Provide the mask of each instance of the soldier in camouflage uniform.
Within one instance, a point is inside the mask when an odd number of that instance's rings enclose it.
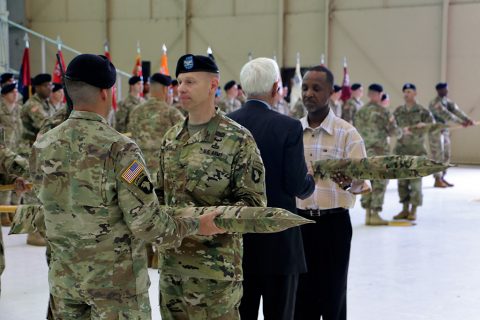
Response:
[[[52,91],[49,98],[49,104],[54,107],[55,112],[66,107],[64,100],[64,94],[63,85],[58,83],[53,83],[52,90]]]
[[[19,156],[7,148],[6,148],[4,144],[0,143],[0,184],[8,184],[15,183],[16,192],[20,193],[26,190],[26,182],[22,177],[28,176],[28,164],[27,160]],[[1,226],[0,229],[0,277],[3,272],[5,268],[5,261],[3,240]],[[0,286],[0,294],[1,292],[1,284]]]
[[[168,92],[168,87],[171,82],[171,77],[156,73],[150,77],[150,98],[143,103],[137,106],[130,113],[129,119],[127,127],[127,132],[132,132],[132,138],[139,146],[144,154],[148,169],[152,172],[157,172],[159,164],[158,159],[159,144],[167,130],[177,123],[185,119],[179,110],[168,105],[166,101]],[[157,177],[152,177],[154,184]]]
[[[20,106],[17,102],[18,94],[16,87],[16,83],[10,83],[5,85],[1,88],[0,109],[0,143],[2,143],[8,148],[13,151],[17,151],[18,145],[21,141],[22,127],[22,123],[20,117]],[[18,203],[16,196],[11,193],[13,192],[0,192],[0,204],[4,204],[9,205]],[[8,213],[1,213],[1,226],[10,226],[13,215]]]
[[[214,107],[214,98],[219,79],[217,65],[209,57],[188,55],[180,58],[177,64],[176,74],[179,81],[180,101],[189,114],[187,119],[171,128],[164,137],[160,157],[160,169],[158,176],[159,196],[163,195],[165,204],[172,206],[212,206],[217,205],[266,206],[263,164],[255,142],[250,133]],[[239,306],[242,293],[242,236],[238,234],[225,234],[212,237],[191,236],[184,239],[181,247],[160,252],[160,304],[162,319],[239,319]]]
[[[239,109],[242,105],[242,103],[237,99],[238,95],[238,87],[237,83],[233,80],[231,80],[224,85],[225,95],[226,96],[222,99],[220,101],[217,105],[218,108],[225,113],[229,113]]]
[[[54,319],[150,319],[151,315],[148,293],[149,280],[146,266],[145,241],[155,241],[160,245],[179,245],[183,237],[198,233],[209,235],[222,231],[213,224],[215,213],[210,213],[199,218],[172,218],[167,213],[167,208],[160,207],[141,152],[135,143],[109,126],[106,120],[111,108],[112,90],[116,77],[115,67],[103,56],[86,54],[75,57],[66,70],[66,85],[75,107],[69,119],[45,134],[34,144],[30,161],[31,173],[38,196],[44,208],[46,235],[52,250],[49,268],[49,286],[53,300],[51,305]]]
[[[121,133],[125,133],[127,129],[129,117],[130,112],[138,105],[146,101],[140,96],[143,91],[143,81],[142,77],[136,76],[132,76],[129,80],[130,87],[128,96],[123,100],[118,103],[118,109],[115,114],[115,129]]]
[[[438,94],[436,98],[430,102],[429,109],[433,115],[436,122],[444,124],[450,121],[458,123],[466,127],[474,124],[473,121],[451,100],[447,97],[448,93],[448,87],[447,83],[439,83],[435,86]],[[439,132],[432,132],[430,135],[430,147],[433,159],[439,162],[446,163],[450,163],[450,155],[451,147],[449,129],[444,129]],[[434,187],[444,188],[447,187],[453,187],[453,185],[445,180],[446,170],[442,173],[438,173],[434,175],[435,179]]]
[[[363,95],[363,87],[360,83],[356,83],[351,86],[351,98],[346,101],[342,107],[341,118],[350,123],[350,124],[354,124],[354,119],[357,112],[363,105],[361,99]]]
[[[364,140],[368,157],[374,156],[387,155],[390,153],[389,136],[396,134],[401,136],[394,118],[389,111],[380,105],[383,89],[382,85],[374,84],[369,86],[368,96],[370,101],[357,112],[354,119],[354,124],[357,129]],[[389,222],[381,218],[379,214],[382,210],[383,202],[388,180],[371,180],[372,192],[361,196],[361,206],[366,209],[366,225],[387,225]]]
[[[401,138],[397,140],[394,153],[400,155],[405,155],[426,156],[427,152],[425,146],[425,134],[413,132],[411,128],[420,128],[425,124],[434,122],[432,114],[425,108],[416,102],[416,97],[417,93],[415,84],[407,83],[402,88],[404,94],[405,104],[396,108],[394,112],[394,116],[399,127],[403,129],[403,134]],[[413,179],[398,179],[398,192],[403,208],[401,212],[394,217],[395,220],[406,219],[414,221],[416,218],[416,213],[417,207],[422,205],[423,196],[422,195],[422,178],[417,178]]]
[[[29,147],[31,147],[35,141],[37,135],[44,120],[52,116],[55,111],[54,107],[48,103],[48,99],[52,91],[51,76],[48,74],[40,74],[32,79],[32,84],[36,92],[23,106],[20,114],[23,125],[23,138]],[[31,150],[22,150],[21,155],[28,155]]]

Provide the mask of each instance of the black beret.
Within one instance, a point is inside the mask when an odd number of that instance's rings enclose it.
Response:
[[[441,82],[439,83],[435,86],[436,90],[445,89],[448,87],[448,84],[444,82]]]
[[[11,84],[4,85],[1,89],[1,94],[3,95],[7,94],[11,92],[15,89],[16,89],[17,85],[16,83],[9,83]]]
[[[11,73],[3,73],[2,75],[1,73],[0,80],[0,85],[4,85],[6,83],[10,80],[13,79],[13,74]]]
[[[416,91],[416,86],[414,84],[410,83],[406,83],[406,85],[405,83],[402,89],[402,91],[404,91],[408,89],[410,89]]]
[[[363,86],[359,83],[354,83],[353,85],[352,83],[351,90],[355,91],[361,88]]]
[[[389,95],[387,93],[383,93],[385,94],[382,94],[381,101],[385,101],[385,100],[389,99]]]
[[[170,76],[159,73],[154,73],[150,78],[150,82],[153,83],[157,83],[161,84],[165,86],[169,86],[172,82],[171,78]]]
[[[180,73],[198,72],[219,73],[219,70],[215,62],[211,58],[207,56],[187,54],[183,56],[178,60],[176,68],[176,78]]]
[[[52,92],[56,92],[62,89],[63,89],[63,85],[59,83],[53,83]]]
[[[42,85],[42,84],[47,82],[51,82],[52,78],[50,74],[48,74],[42,73],[44,74],[39,74],[35,76],[32,80],[32,85],[34,86],[38,85]]]
[[[98,88],[105,89],[109,89],[115,84],[116,78],[116,70],[114,65],[103,55],[85,54],[80,54],[73,59],[68,66],[66,72],[66,78],[72,81],[81,81]]]
[[[338,85],[335,84],[333,87],[334,92],[337,93],[341,91],[342,89],[342,87]]]
[[[370,90],[368,91],[373,91],[381,93],[382,91],[383,93],[383,87],[379,84],[373,83],[375,84],[371,84],[368,89]]]
[[[236,85],[236,82],[233,80],[229,81],[224,85],[224,90],[227,91]]]
[[[128,81],[129,85],[133,85],[141,81],[143,81],[143,78],[139,76],[133,76],[131,77],[130,77]]]
[[[173,81],[172,79],[171,85],[173,86],[177,86],[178,84],[178,80],[174,79]]]

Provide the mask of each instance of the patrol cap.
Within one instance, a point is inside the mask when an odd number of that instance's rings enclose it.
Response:
[[[15,89],[16,89],[17,85],[16,83],[5,84],[1,89],[1,94],[4,95],[5,95],[11,92]]]
[[[205,72],[218,74],[219,72],[218,66],[216,64],[210,57],[206,56],[198,55],[187,54],[179,58],[177,63],[176,70],[176,76],[178,79],[178,75],[182,73],[199,72]]]
[[[143,81],[143,78],[139,76],[133,76],[131,77],[130,77],[128,81],[129,85],[133,85],[141,81]]]
[[[355,91],[361,88],[363,86],[359,83],[355,83],[351,85],[351,90]]]
[[[416,91],[416,86],[414,84],[410,83],[406,83],[406,85],[405,83],[402,89],[402,91],[404,91],[408,89],[410,89]]]
[[[337,93],[341,91],[342,89],[342,87],[338,85],[335,84],[333,87],[334,92]]]
[[[448,88],[448,84],[445,82],[441,82],[439,83],[435,86],[436,90],[439,90]]]
[[[368,89],[370,90],[368,91],[372,91],[380,93],[383,92],[383,87],[379,84],[373,83],[375,84],[371,84]]]
[[[153,83],[157,83],[161,84],[165,86],[169,86],[172,82],[171,78],[170,76],[159,73],[155,73],[151,76],[150,77],[150,82]]]
[[[32,85],[35,86],[40,85],[47,82],[51,82],[52,78],[50,74],[42,73],[37,75],[32,79]]]
[[[224,85],[224,90],[227,91],[234,87],[236,84],[237,83],[233,80],[229,81]]]
[[[0,75],[0,85],[2,85],[2,86],[14,77],[12,73],[4,73]]]
[[[53,85],[52,92],[56,92],[62,89],[63,89],[63,85],[59,83],[53,83]]]
[[[115,67],[108,59],[108,58],[102,55],[86,54],[80,54],[73,59],[68,66],[66,72],[66,79],[73,81],[81,81],[98,88],[105,89],[109,89],[115,84],[116,78],[116,71]]]

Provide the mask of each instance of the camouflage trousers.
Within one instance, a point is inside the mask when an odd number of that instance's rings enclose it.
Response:
[[[80,301],[51,296],[50,306],[53,315],[53,319],[66,320],[139,320],[151,320],[151,310],[148,292],[133,297],[123,298],[118,300],[98,299],[92,299],[88,301]]]
[[[162,320],[235,320],[240,319],[239,311],[239,307],[243,291],[241,281],[225,281],[209,279],[188,277],[175,275],[165,275],[161,273],[159,286],[160,294],[160,308]]]
[[[423,198],[422,191],[422,181],[421,177],[416,179],[402,179],[398,180],[398,191],[400,199],[400,203],[409,203],[416,206],[421,206]]]
[[[361,204],[364,209],[371,209],[381,213],[383,205],[385,193],[389,180],[371,180],[372,192],[368,193],[361,196]]]
[[[430,149],[433,160],[444,163],[449,163],[451,158],[451,143],[449,129],[445,129],[440,132],[435,132],[429,135],[430,143]],[[436,178],[445,175],[445,172],[441,173],[435,173],[434,175]]]

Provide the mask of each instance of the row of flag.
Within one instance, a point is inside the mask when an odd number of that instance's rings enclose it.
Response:
[[[26,33],[25,38],[25,45],[19,77],[18,90],[23,96],[25,101],[30,97],[32,93],[29,51],[29,43],[28,36]],[[290,102],[293,107],[301,97],[302,76],[301,72],[300,53],[297,53],[295,70],[290,95]],[[344,58],[343,69],[343,78],[341,100],[345,102],[351,97],[351,93],[349,76],[346,58]],[[143,77],[140,45],[137,41],[137,53],[135,59],[134,67],[132,71],[133,76]],[[160,64],[160,73],[169,75],[167,51],[166,44],[162,45],[162,54]],[[52,82],[57,83],[62,83],[60,66],[58,60],[56,60],[52,78]],[[62,52],[62,45],[59,37],[57,38],[57,52],[60,57],[60,62],[65,71],[65,64]],[[116,90],[114,86],[113,90],[112,105],[115,111],[117,110],[117,103]],[[108,42],[104,44],[104,54],[111,62],[111,57],[109,49]],[[212,51],[208,46],[207,55],[214,59]],[[324,54],[321,59],[321,65],[325,66]],[[253,59],[251,53],[249,53],[249,60]]]

